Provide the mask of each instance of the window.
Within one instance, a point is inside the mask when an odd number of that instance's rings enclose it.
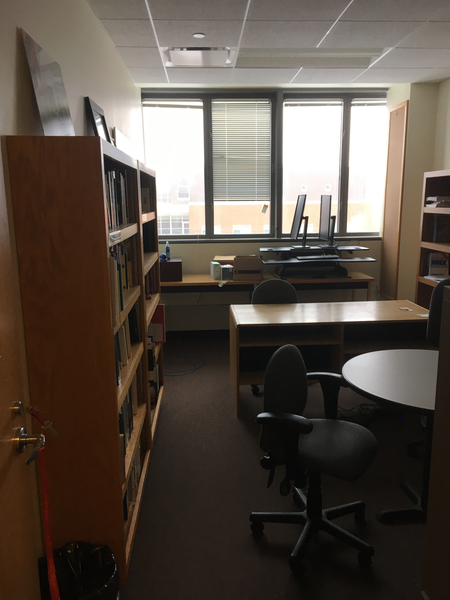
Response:
[[[159,236],[229,239],[242,238],[281,239],[289,235],[298,194],[307,194],[305,213],[308,218],[308,235],[314,237],[318,232],[321,194],[332,194],[332,214],[336,216],[336,237],[379,235],[383,209],[388,133],[388,116],[385,91],[375,90],[340,93],[301,91],[213,93],[200,91],[166,92],[160,91],[143,91],[144,132],[146,161],[157,173]]]

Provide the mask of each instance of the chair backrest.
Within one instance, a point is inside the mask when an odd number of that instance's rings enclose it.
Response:
[[[252,294],[252,304],[274,304],[297,303],[298,301],[297,293],[293,285],[286,280],[273,278],[266,280],[257,285]]]
[[[307,373],[303,358],[297,346],[287,344],[277,349],[271,357],[265,370],[264,383],[264,412],[287,413],[302,415],[307,402],[308,390]],[[269,449],[278,435],[277,429],[268,425],[263,425],[261,432],[260,446],[265,450]]]
[[[444,286],[450,286],[450,277],[437,284],[432,293],[430,303],[426,337],[429,343],[438,348],[440,343],[440,335],[442,311]]]

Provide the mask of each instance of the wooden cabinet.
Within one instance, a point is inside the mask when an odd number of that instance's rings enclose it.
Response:
[[[430,253],[442,253],[446,255],[450,254],[450,200],[445,207],[435,203],[427,203],[427,199],[448,197],[450,199],[450,169],[432,172],[425,172],[424,177],[422,204],[422,213],[420,237],[420,250],[417,283],[416,298],[417,304],[428,308],[432,292],[438,282],[428,278]]]
[[[122,583],[126,579],[163,391],[162,344],[157,344],[154,353],[159,364],[159,380],[156,394],[151,398],[148,373],[147,328],[160,302],[155,173],[99,137],[7,137],[7,144],[11,202],[17,249],[31,402],[53,423],[58,436],[46,435],[50,509],[54,548],[71,541],[82,541],[109,545],[118,561]]]

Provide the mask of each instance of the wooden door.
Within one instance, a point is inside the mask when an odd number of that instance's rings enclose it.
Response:
[[[390,109],[388,152],[387,164],[383,234],[381,248],[380,291],[381,297],[385,299],[397,299],[399,255],[403,185],[407,122],[408,100]]]
[[[24,347],[21,328],[21,315],[17,271],[14,259],[15,254],[11,249],[3,174],[0,167],[0,540],[0,600],[40,600],[37,560],[43,553],[41,542],[40,519],[36,471],[36,464],[26,465],[25,460],[31,449],[19,455],[14,448],[14,432],[17,427],[26,427],[29,433],[33,427],[27,414],[26,372],[24,356]],[[11,406],[21,400],[25,406],[25,413],[19,416],[11,410]]]

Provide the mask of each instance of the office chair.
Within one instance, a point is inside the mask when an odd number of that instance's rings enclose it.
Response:
[[[428,320],[427,323],[426,338],[429,344],[439,349],[440,341],[441,320],[442,314],[443,297],[444,287],[450,285],[450,277],[437,284],[432,293],[430,301]],[[415,458],[419,458],[419,450],[424,444],[424,439],[419,439],[408,443],[407,448],[408,454]],[[427,424],[423,422],[426,418],[426,416],[422,417],[422,423],[424,430]]]
[[[361,566],[369,566],[374,550],[372,546],[333,523],[334,518],[354,513],[356,523],[364,524],[365,503],[360,501],[322,510],[321,474],[330,475],[344,480],[355,481],[366,471],[377,452],[377,440],[369,430],[360,425],[331,418],[319,419],[308,419],[301,416],[306,405],[308,390],[308,377],[302,355],[296,346],[284,345],[275,351],[267,365],[264,382],[264,412],[257,416],[256,421],[262,425],[260,447],[269,454],[261,459],[261,467],[270,470],[268,486],[272,483],[275,467],[281,465],[286,466],[286,476],[280,487],[280,494],[288,496],[293,481],[293,498],[302,511],[277,513],[265,512],[252,512],[250,516],[251,526],[254,535],[262,534],[264,523],[284,523],[303,524],[304,528],[290,557],[292,572],[297,573],[300,567],[300,560],[313,536],[321,529],[358,550],[358,560]],[[304,485],[303,476],[305,470],[308,476],[308,488],[306,496],[300,488]],[[341,375],[329,373],[332,382],[339,382]],[[315,380],[318,374],[311,374]]]
[[[279,304],[298,303],[297,292],[292,284],[285,280],[273,278],[263,281],[257,285],[253,292],[251,300],[251,304]]]
[[[252,294],[251,303],[254,304],[282,304],[297,303],[298,301],[297,292],[292,284],[285,280],[273,278],[273,279],[264,280],[256,286]],[[251,386],[253,395],[258,395],[260,391],[259,386],[255,384]]]

